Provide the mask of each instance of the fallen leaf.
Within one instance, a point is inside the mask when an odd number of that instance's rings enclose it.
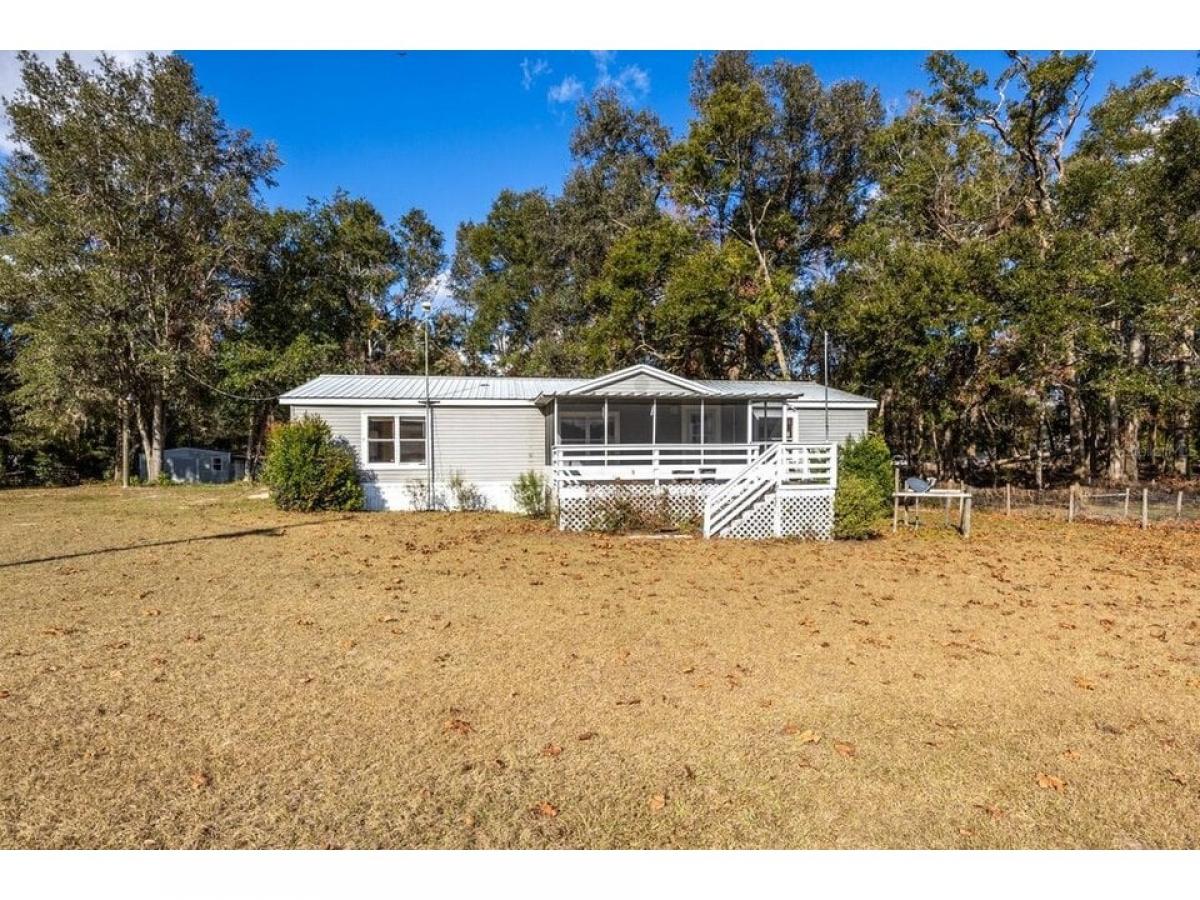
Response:
[[[1001,808],[993,804],[974,804],[974,806],[989,815],[991,818],[996,819],[1003,818],[1006,814]]]
[[[559,809],[547,801],[541,801],[532,808],[531,812],[540,816],[550,818],[557,817]]]
[[[469,828],[474,828],[476,824],[476,819],[473,815],[467,814],[462,817],[461,821],[463,825]]]
[[[781,729],[781,734],[789,736],[793,736],[799,733],[801,730],[800,726],[791,723],[787,723]]]
[[[850,758],[856,757],[857,753],[855,745],[845,742],[835,742],[834,747],[835,751],[844,757]]]
[[[161,615],[161,610],[154,608],[143,608],[141,611],[144,616],[152,617]]]
[[[11,692],[7,690],[0,690],[0,700],[8,699],[11,695]]]
[[[1186,773],[1180,771],[1170,772],[1169,780],[1182,786],[1186,786],[1188,783],[1188,777]]]
[[[558,757],[562,752],[562,746],[551,743],[545,746],[541,751],[541,755],[548,757]]]
[[[1074,679],[1075,686],[1087,690],[1095,690],[1095,683],[1084,677],[1079,676]]]
[[[444,731],[449,732],[454,732],[466,736],[474,731],[473,726],[468,721],[458,718],[453,718],[444,723]]]
[[[1050,789],[1059,792],[1063,792],[1066,786],[1066,782],[1064,780],[1054,776],[1039,772],[1037,775],[1037,784],[1044,789]]]
[[[816,732],[811,729],[807,729],[798,735],[799,742],[805,744],[812,744],[820,742],[822,738],[821,734]],[[850,755],[854,755],[852,751]]]
[[[657,794],[652,796],[648,800],[648,806],[651,811],[655,812],[660,811],[665,807],[666,799],[663,794]]]
[[[1066,760],[1074,761],[1080,758],[1080,754],[1076,751],[1072,749],[1068,749],[1062,752],[1061,757]]]
[[[377,621],[384,624],[393,623],[400,621],[396,616],[388,615],[384,615],[378,617]]]
[[[208,773],[198,770],[192,774],[192,783],[194,788],[198,789],[204,789],[210,787],[212,783],[212,778]]]
[[[691,765],[684,764],[684,772],[686,777],[690,780],[695,780],[696,776],[695,771]]]
[[[598,733],[594,731],[585,731],[577,736],[577,740],[582,741],[588,741],[598,736]]]

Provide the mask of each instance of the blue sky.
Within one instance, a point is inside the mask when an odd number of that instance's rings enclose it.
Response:
[[[262,52],[186,52],[205,91],[215,96],[227,121],[276,143],[284,163],[268,201],[297,206],[310,196],[325,197],[338,187],[370,199],[391,221],[411,206],[423,207],[451,241],[459,221],[482,218],[496,194],[504,187],[557,189],[570,166],[567,146],[578,96],[607,78],[621,85],[632,102],[651,107],[678,133],[688,117],[688,77],[696,52],[615,52],[527,52]],[[756,55],[762,62],[781,57],[811,63],[824,80],[862,78],[879,87],[886,103],[900,107],[908,90],[925,88],[924,52],[763,52]],[[1093,94],[1097,98],[1109,82],[1122,82],[1147,64],[1163,73],[1194,75],[1197,57],[1191,52],[1143,53],[1101,52]],[[967,53],[972,62],[992,70],[1004,66],[1001,53]]]
[[[203,90],[217,99],[222,115],[233,125],[250,129],[258,139],[275,141],[284,164],[266,198],[271,203],[298,207],[309,197],[325,198],[339,187],[373,201],[391,222],[411,206],[423,207],[451,242],[459,221],[482,218],[502,187],[557,189],[570,166],[567,144],[578,98],[606,80],[620,85],[632,103],[652,107],[677,134],[688,120],[688,78],[695,52],[419,52],[182,52],[194,66]],[[879,87],[886,103],[900,107],[908,90],[926,88],[922,52],[762,52],[755,55],[763,63],[779,57],[811,63],[824,80],[861,78]],[[1193,52],[1100,52],[1093,99],[1110,83],[1122,83],[1141,67],[1150,66],[1165,74],[1195,75],[1198,64]],[[972,62],[995,72],[1004,65],[1001,53],[966,53]]]

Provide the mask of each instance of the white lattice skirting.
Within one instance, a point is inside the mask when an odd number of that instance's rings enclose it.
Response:
[[[700,522],[703,518],[705,497],[710,486],[701,484],[683,484],[657,485],[641,482],[619,482],[582,485],[560,486],[558,490],[559,528],[568,531],[579,531],[599,528],[606,519],[632,512],[646,519],[663,524]]]
[[[559,528],[568,531],[582,531],[601,527],[604,522],[633,513],[660,524],[699,522],[703,520],[705,496],[716,486],[704,484],[686,484],[654,485],[650,483],[627,482],[561,486],[558,491]],[[825,540],[831,538],[833,527],[833,491],[788,491],[778,493],[779,536]],[[723,538],[768,539],[776,536],[776,494],[773,492],[752,506],[720,534]]]
[[[776,536],[808,539],[827,540],[832,537],[833,527],[834,496],[832,491],[814,491],[792,492],[784,491],[776,495],[772,493],[754,505],[719,536],[746,539],[768,539]],[[776,504],[778,499],[779,530],[777,535],[775,528]]]

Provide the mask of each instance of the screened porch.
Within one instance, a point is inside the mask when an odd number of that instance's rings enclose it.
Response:
[[[764,449],[785,439],[786,408],[782,401],[694,399],[581,399],[555,398],[547,416],[547,449],[557,482],[595,481],[726,480],[755,460]]]

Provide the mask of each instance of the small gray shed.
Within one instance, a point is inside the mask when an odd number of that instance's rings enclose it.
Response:
[[[188,447],[167,449],[164,453],[164,471],[174,483],[225,483],[232,480],[232,454],[227,451]],[[144,481],[147,477],[147,467],[144,454],[139,453],[138,460],[139,475]]]

